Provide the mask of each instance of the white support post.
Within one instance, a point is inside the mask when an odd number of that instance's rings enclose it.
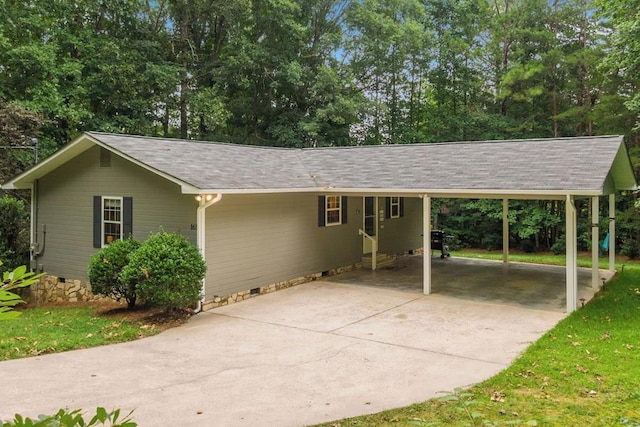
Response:
[[[503,220],[502,226],[503,236],[503,262],[508,264],[509,250],[509,234],[508,211],[509,201],[506,197],[503,200],[503,210],[502,217],[503,215],[502,221]]]
[[[592,246],[591,250],[592,252],[592,276],[591,287],[598,290],[600,281],[599,274],[599,252],[600,248],[599,235],[599,196],[594,196],[591,200],[591,218],[592,224],[591,228]]]
[[[426,193],[423,197],[423,293],[428,296],[431,292],[431,199]]]
[[[566,202],[566,289],[566,309],[567,313],[571,313],[577,309],[577,244],[576,239],[577,235],[576,216],[576,208],[574,202],[573,196],[567,195]]]
[[[609,239],[608,243],[609,259],[609,271],[615,271],[615,256],[616,254],[615,249],[616,237],[615,216],[616,212],[615,201],[615,193],[609,195]]]
[[[218,203],[222,198],[222,194],[217,194],[214,198],[213,195],[205,194],[207,195],[199,195],[195,197],[198,202],[198,206],[196,210],[197,246],[206,263],[206,209],[214,204]],[[198,305],[195,311],[196,313],[201,311],[205,296],[206,290],[206,276],[202,279],[201,294],[201,298],[198,302]]]

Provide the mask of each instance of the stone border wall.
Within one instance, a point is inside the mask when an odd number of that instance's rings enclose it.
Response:
[[[226,296],[216,296],[211,300],[203,301],[202,310],[205,311],[218,307],[233,304],[259,295],[266,294],[295,286],[312,281],[321,279],[322,277],[335,275],[361,268],[361,263],[358,263],[350,265],[336,268],[323,273],[316,273],[256,288],[253,293],[252,290],[245,290]]]
[[[30,302],[40,304],[54,302],[72,302],[95,301],[113,301],[109,298],[92,294],[90,283],[86,281],[66,279],[62,282],[59,277],[46,275],[41,278],[39,282],[31,286]]]
[[[30,302],[40,304],[55,302],[81,302],[114,301],[110,298],[92,294],[89,281],[66,279],[62,282],[58,276],[44,275],[39,282],[31,286]],[[354,270],[361,267],[360,263],[336,268],[323,273],[316,273],[260,287],[255,290],[246,290],[225,296],[216,296],[211,300],[205,301],[202,307],[204,311],[221,306],[232,304],[258,295],[270,293],[319,279],[325,276],[330,276]]]

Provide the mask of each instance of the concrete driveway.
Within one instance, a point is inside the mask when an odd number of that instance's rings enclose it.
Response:
[[[478,382],[502,370],[531,342],[556,324],[565,315],[559,312],[460,299],[442,295],[427,296],[388,289],[318,281],[199,314],[183,326],[140,341],[0,363],[0,419],[7,419],[17,412],[28,415],[53,412],[62,407],[91,411],[96,407],[135,409],[134,418],[141,426],[299,426],[379,411],[426,400],[445,390]]]

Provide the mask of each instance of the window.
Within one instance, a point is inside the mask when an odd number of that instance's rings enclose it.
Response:
[[[390,204],[390,218],[399,218],[400,216],[400,197],[391,197]]]
[[[347,197],[337,196],[330,195],[332,196],[318,196],[318,225],[322,227],[338,225],[347,223]]]
[[[404,216],[404,197],[387,197],[386,200],[385,218],[400,218]]]
[[[132,197],[94,196],[93,229],[93,245],[96,249],[102,247],[114,241],[129,237],[132,233]]]
[[[122,240],[122,198],[110,197],[102,197],[102,210],[103,214],[102,227],[102,246],[109,244],[116,240]]]
[[[326,196],[326,218],[325,225],[329,226],[341,224],[341,196]]]

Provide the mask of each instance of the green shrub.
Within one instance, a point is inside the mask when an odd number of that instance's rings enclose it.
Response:
[[[206,271],[206,265],[197,248],[186,240],[181,234],[161,232],[153,234],[131,256],[129,264],[125,267],[122,273],[123,279],[129,282],[139,282],[138,294],[149,304],[161,307],[168,311],[180,308],[187,308],[196,304],[201,296],[201,283]]]
[[[532,240],[528,239],[524,239],[520,241],[519,246],[521,251],[527,253],[532,253],[536,250],[535,244]]]
[[[93,293],[104,295],[117,300],[124,298],[129,308],[134,308],[137,297],[137,281],[125,281],[121,276],[122,270],[128,265],[132,253],[140,247],[140,243],[130,238],[122,240],[117,240],[103,248],[93,256],[90,262],[88,270],[88,274]]]
[[[29,234],[29,227],[28,210],[23,201],[7,195],[0,196],[0,258],[5,264],[6,269],[11,270],[28,262]]]
[[[637,241],[628,237],[623,243],[621,247],[620,253],[632,259],[637,259],[640,254],[640,248]]]
[[[553,254],[558,255],[566,253],[566,239],[565,235],[561,235],[550,248],[553,253]]]
[[[84,427],[99,426],[122,427],[136,427],[137,423],[131,420],[132,411],[122,419],[120,419],[120,410],[117,409],[109,413],[102,407],[98,407],[95,414],[90,420],[86,421],[83,416],[80,410],[69,411],[61,408],[55,415],[41,415],[35,420],[28,417],[24,417],[18,414],[15,415],[13,420],[1,423],[1,427]]]

